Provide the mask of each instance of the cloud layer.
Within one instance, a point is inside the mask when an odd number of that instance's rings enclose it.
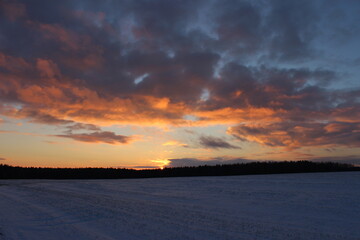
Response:
[[[306,146],[338,146],[360,147],[360,90],[355,88],[349,89],[343,87],[347,75],[329,66],[325,59],[326,51],[318,45],[327,37],[339,35],[339,28],[345,32],[352,23],[357,23],[356,17],[345,19],[350,8],[338,8],[321,1],[222,1],[144,1],[65,1],[49,3],[45,1],[5,1],[1,2],[0,32],[0,114],[14,118],[25,118],[32,122],[65,126],[69,132],[58,136],[86,142],[101,142],[113,144],[126,144],[132,138],[103,131],[96,125],[126,124],[146,125],[201,126],[215,124],[232,124],[227,133],[245,141],[253,141],[264,145],[291,149]],[[199,143],[206,148],[238,148],[222,139],[202,136]],[[360,30],[354,26],[351,35],[341,34],[346,41],[356,37]],[[93,132],[77,134],[70,132],[79,129]],[[353,2],[352,9],[360,9],[359,3]]]

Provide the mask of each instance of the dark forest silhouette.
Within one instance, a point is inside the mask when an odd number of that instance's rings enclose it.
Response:
[[[187,167],[181,167],[158,169],[148,169],[140,170],[120,168],[46,168],[24,167],[17,167],[0,164],[0,179],[110,179],[133,178],[175,177],[194,176],[217,176],[240,175],[263,174],[296,173],[319,172],[355,171],[360,171],[360,167],[352,166],[354,165],[329,162],[318,163],[306,161],[287,161],[283,162],[258,162],[237,164],[209,166]]]

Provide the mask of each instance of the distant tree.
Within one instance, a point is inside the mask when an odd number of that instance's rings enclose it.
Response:
[[[159,169],[139,170],[120,168],[46,168],[24,167],[16,167],[3,164],[0,164],[0,179],[109,179],[132,178],[174,177],[195,176],[215,176],[238,175],[261,174],[299,173],[312,172],[325,172],[348,171],[360,171],[360,167],[356,167],[352,165],[332,162],[322,162],[318,163],[307,161],[285,161],[283,162],[257,162],[238,164],[207,166],[207,165],[195,167],[180,167]]]

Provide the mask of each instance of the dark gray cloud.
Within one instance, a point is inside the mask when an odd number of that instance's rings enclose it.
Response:
[[[131,142],[132,138],[132,137],[122,135],[118,135],[113,132],[105,131],[97,131],[99,132],[86,133],[78,134],[74,134],[54,135],[57,137],[68,138],[72,139],[76,141],[92,143],[97,143],[118,144],[127,144]]]
[[[26,111],[21,110],[16,113],[16,114],[21,117],[26,117],[32,119],[31,122],[37,123],[41,123],[53,125],[56,125],[69,124],[74,122],[71,120],[66,120],[52,116],[52,115],[40,113],[39,111],[33,110],[24,110]]]
[[[67,126],[67,129],[71,131],[82,130],[97,131],[101,131],[101,128],[93,124],[76,123],[70,126]]]
[[[223,139],[218,137],[208,136],[202,136],[199,138],[199,142],[202,147],[206,148],[219,149],[223,148],[228,149],[240,149],[240,147],[232,145]]]
[[[49,114],[45,114],[35,110],[25,108],[20,110],[13,113],[13,116],[18,117],[23,117],[30,118],[32,123],[40,123],[45,124],[63,126],[64,124],[64,128],[66,128],[68,133],[72,133],[72,131],[82,130],[95,131],[101,131],[100,127],[93,124],[81,123],[76,122],[71,120],[67,120],[53,116]],[[0,113],[2,112],[0,107]],[[2,120],[0,118],[0,124]]]
[[[333,103],[336,103],[335,99],[345,99],[350,97],[341,96],[335,91],[329,91],[321,86],[327,82],[333,82],[336,78],[336,73],[332,71],[319,69],[313,70],[303,68],[297,69],[281,69],[261,67],[248,67],[231,62],[223,67],[221,74],[224,81],[213,81],[211,88],[212,99],[206,103],[205,107],[210,108],[218,108],[222,106],[231,106],[236,108],[253,107],[259,108],[264,107],[276,109],[281,109],[292,110],[298,108],[304,110],[321,110],[333,107]],[[315,84],[308,84],[313,81]]]
[[[316,54],[315,50],[312,46],[311,42],[320,29],[317,23],[319,22],[319,16],[315,1],[309,1],[305,0],[300,2],[280,1],[273,1],[270,7],[272,9],[267,17],[266,25],[269,33],[270,40],[268,44],[270,45],[268,58],[288,61],[295,60],[303,60],[303,58],[308,58]]]

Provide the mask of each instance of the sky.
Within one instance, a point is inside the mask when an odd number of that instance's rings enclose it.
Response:
[[[48,1],[44,0],[4,1],[0,1],[0,164],[43,167],[111,167],[150,168],[233,163],[253,161],[288,160],[337,161],[360,164],[360,2],[356,0],[316,0],[310,1],[256,0],[248,1],[208,0],[174,1],[160,0]]]

